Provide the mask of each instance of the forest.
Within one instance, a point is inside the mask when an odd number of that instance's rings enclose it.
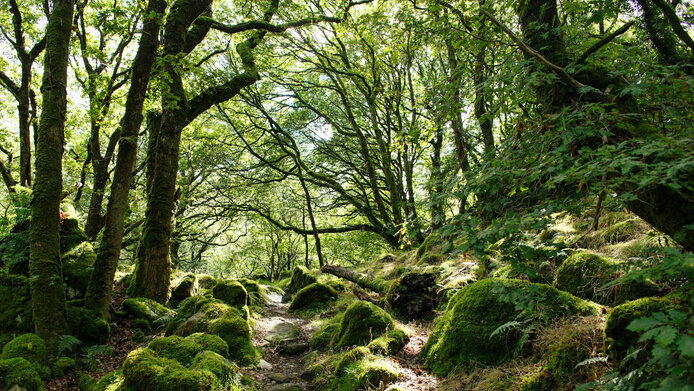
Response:
[[[694,1],[675,0],[0,0],[0,391],[158,391],[559,390],[694,390]]]

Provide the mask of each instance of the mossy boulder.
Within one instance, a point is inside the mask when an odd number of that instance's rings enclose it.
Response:
[[[217,389],[219,381],[212,373],[206,370],[189,370],[176,360],[160,357],[152,350],[145,348],[141,348],[131,352],[124,361],[123,372],[126,387],[138,390],[157,391],[188,390],[193,391],[209,391]]]
[[[388,356],[397,354],[410,340],[408,333],[401,329],[397,328],[393,330],[390,330],[385,334],[371,341],[367,346],[372,353]]]
[[[213,277],[209,275],[205,274],[200,274],[196,276],[199,289],[202,290],[209,290],[213,289],[217,282],[217,280]]]
[[[248,306],[260,307],[267,303],[269,299],[267,295],[268,293],[267,289],[266,289],[256,281],[251,279],[243,278],[236,280],[243,285],[246,290],[248,297]]]
[[[218,299],[230,306],[235,307],[240,307],[245,306],[248,302],[248,295],[246,289],[240,282],[232,280],[219,280],[213,289],[213,294],[214,298]]]
[[[629,349],[633,347],[639,347],[639,333],[629,330],[628,327],[631,322],[642,317],[647,317],[658,312],[666,313],[670,310],[686,310],[688,307],[688,303],[676,294],[672,294],[665,297],[657,297],[643,298],[622,304],[612,309],[608,314],[605,327],[604,338],[604,344],[606,351],[610,357],[616,361],[622,360],[626,355]],[[641,344],[642,348],[645,343]],[[649,356],[646,352],[645,356]]]
[[[181,301],[187,298],[192,296],[196,286],[196,276],[191,273],[187,273],[180,278],[177,282],[174,288],[173,287],[171,298],[176,301]]]
[[[659,288],[652,282],[637,282],[629,280],[605,286],[618,279],[621,275],[619,263],[613,260],[588,251],[578,251],[567,258],[557,270],[554,286],[558,289],[563,290],[583,299],[590,300],[606,305],[617,305],[626,301],[656,294]]]
[[[310,348],[316,350],[321,350],[329,348],[340,329],[340,326],[342,321],[343,313],[340,313],[335,316],[325,321],[312,335],[310,341]]]
[[[174,336],[156,338],[149,344],[148,348],[158,354],[158,356],[175,360],[186,366],[190,365],[197,354],[203,351],[210,351],[221,355],[227,358],[229,351],[229,347],[219,336],[200,333],[196,333],[186,337]]]
[[[398,373],[397,369],[393,363],[379,356],[371,354],[367,348],[359,347],[345,353],[337,364],[334,373],[333,389],[341,391],[352,391],[378,389],[383,389],[389,385],[398,381]]]
[[[75,248],[82,243],[90,241],[88,237],[85,233],[79,226],[79,222],[76,218],[65,217],[61,216],[60,223],[60,235],[61,253],[65,254]]]
[[[61,260],[62,266],[63,277],[65,281],[66,289],[66,295],[67,299],[83,298],[86,293],[88,284],[93,270],[93,266],[96,258],[96,254],[90,242],[84,242],[79,244],[63,255]]]
[[[181,336],[186,336],[198,332],[205,332],[221,337],[229,347],[229,358],[243,365],[255,364],[259,361],[260,355],[251,342],[251,328],[248,322],[248,313],[245,305],[241,310],[230,306],[217,299],[195,296],[188,299],[182,303],[175,318],[170,323],[166,334],[175,334]]]
[[[597,304],[583,300],[544,284],[531,283],[526,281],[489,278],[472,283],[463,288],[452,297],[443,315],[436,320],[433,331],[420,354],[433,373],[444,376],[456,368],[472,366],[477,364],[488,365],[500,364],[512,358],[521,339],[518,333],[497,333],[491,336],[499,327],[511,321],[532,321],[540,323],[570,315],[589,315],[596,314],[601,310]],[[527,307],[526,311],[522,312],[520,307]]]
[[[0,271],[0,310],[0,333],[25,333],[33,330],[33,316],[30,292],[28,279],[25,276],[6,274]]]
[[[554,385],[554,380],[551,374],[552,373],[542,370],[521,379],[519,391],[545,391],[552,390],[556,389]]]
[[[439,246],[443,241],[441,235],[438,233],[434,232],[429,234],[417,250],[416,255],[418,259],[422,260],[424,257],[426,255],[433,251],[435,247]]]
[[[190,367],[199,370],[207,370],[216,376],[222,384],[227,383],[230,379],[234,379],[239,373],[239,368],[234,364],[221,355],[212,351],[202,351],[195,356]]]
[[[47,353],[45,341],[37,335],[32,333],[28,333],[19,336],[10,341],[3,347],[0,359],[23,358],[30,362],[41,364],[45,362]]]
[[[116,370],[118,371],[111,372],[106,375],[99,380],[90,391],[126,391],[125,382],[125,378],[122,370]]]
[[[67,375],[77,367],[77,363],[75,359],[70,357],[61,357],[54,362],[52,369],[52,373],[54,377],[63,377]]]
[[[77,306],[68,306],[68,321],[72,330],[72,334],[83,342],[88,345],[95,344],[105,344],[110,337],[110,325],[108,321],[102,318],[96,313],[83,307]]]
[[[176,315],[176,313],[170,309],[151,299],[137,297],[139,298],[129,298],[123,301],[122,305],[124,310],[133,318],[146,320],[151,323],[155,322],[164,316],[168,316],[172,317]]]
[[[336,300],[338,296],[336,291],[328,285],[317,282],[304,287],[295,294],[289,306],[289,312],[313,310],[324,308],[329,302]]]
[[[388,330],[394,330],[394,322],[390,315],[384,310],[366,301],[356,301],[349,306],[342,317],[340,324],[340,328],[334,338],[334,344],[336,348],[367,344],[373,339],[377,338]]]
[[[15,386],[19,386],[20,390],[35,391],[41,391],[45,390],[43,382],[35,364],[31,363],[25,359],[20,357],[5,359],[0,359],[0,384],[4,390],[10,390]]]
[[[283,301],[288,301],[291,296],[300,290],[314,283],[318,282],[316,277],[310,270],[303,266],[296,266],[293,270],[290,282],[289,283],[285,290],[285,296],[283,297]]]

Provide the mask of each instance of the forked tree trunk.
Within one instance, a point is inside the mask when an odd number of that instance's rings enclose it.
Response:
[[[33,190],[32,211],[32,222],[30,230],[30,262],[29,266],[32,303],[36,333],[45,340],[50,353],[56,353],[60,337],[70,333],[65,304],[65,292],[61,269],[59,224],[62,187],[62,161],[67,100],[66,93],[69,48],[74,4],[72,0],[55,0],[47,27],[47,40],[42,91],[43,95],[43,103],[39,127],[36,157],[36,176]]]

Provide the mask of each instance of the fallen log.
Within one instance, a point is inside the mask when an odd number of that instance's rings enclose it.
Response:
[[[341,278],[345,279],[354,283],[365,289],[380,293],[385,293],[389,286],[387,282],[381,279],[372,276],[339,266],[326,264],[321,268],[321,272],[331,274]]]

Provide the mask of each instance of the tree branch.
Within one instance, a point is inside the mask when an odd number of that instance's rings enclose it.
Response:
[[[627,23],[612,33],[602,39],[596,43],[579,56],[575,63],[577,64],[581,64],[591,55],[613,40],[618,36],[626,32],[636,22],[632,21]]]

